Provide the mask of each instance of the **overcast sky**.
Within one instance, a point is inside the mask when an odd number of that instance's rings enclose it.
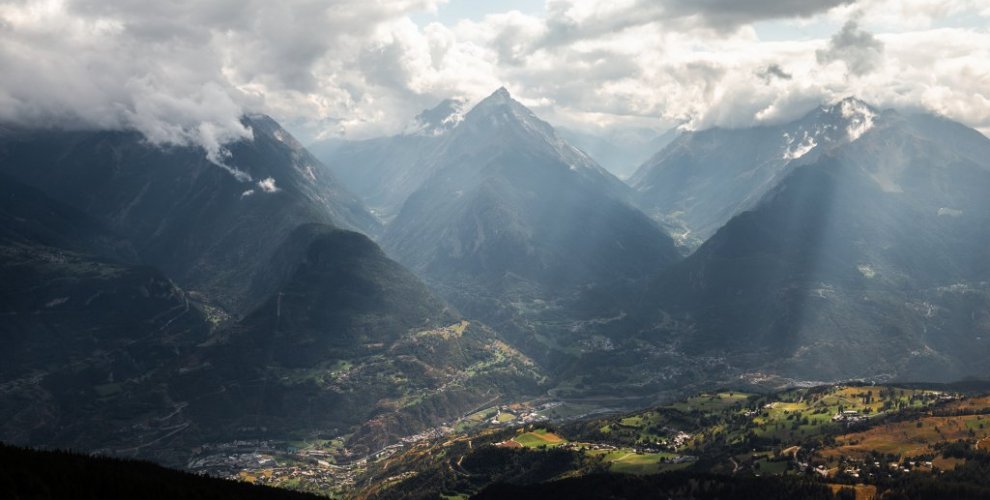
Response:
[[[881,106],[923,107],[990,133],[990,4],[985,0],[519,0],[493,2],[477,0],[182,0],[0,0],[0,121],[43,126],[135,128],[157,143],[197,143],[212,151],[225,142],[251,134],[237,120],[243,112],[267,112],[290,127],[305,142],[319,136],[367,137],[401,131],[418,112],[452,95],[476,101],[504,84],[518,99],[555,124],[590,129],[615,126],[682,127],[740,126],[791,119],[822,102],[854,95]]]

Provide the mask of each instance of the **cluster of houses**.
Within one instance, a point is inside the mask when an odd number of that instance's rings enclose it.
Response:
[[[547,417],[543,416],[533,409],[523,407],[519,405],[498,406],[495,414],[487,421],[492,425],[512,425],[533,423],[547,420]],[[510,418],[504,418],[502,414],[510,415]]]
[[[246,480],[275,486],[291,480],[306,489],[325,490],[354,484],[363,462],[341,466],[332,464],[331,451],[314,449],[299,450],[294,447],[276,447],[271,441],[257,440],[241,440],[233,442],[201,445],[193,449],[194,458],[187,464],[187,469],[207,476]]]
[[[332,489],[346,488],[354,485],[359,470],[353,467],[340,467],[324,462],[319,467],[297,466],[275,467],[253,476],[253,481],[257,484],[265,484],[275,486],[291,481],[305,490],[316,491],[328,491]],[[232,479],[244,479],[242,474],[232,475]]]
[[[866,416],[855,410],[845,410],[840,412],[833,415],[832,420],[834,422],[844,422],[850,424],[860,422],[866,419]]]

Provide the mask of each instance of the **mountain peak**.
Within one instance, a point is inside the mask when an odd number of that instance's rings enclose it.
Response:
[[[479,102],[475,107],[477,109],[484,109],[508,106],[515,108],[523,109],[529,111],[527,108],[513,98],[509,92],[505,87],[501,87],[487,97]]]
[[[500,88],[474,106],[465,116],[465,121],[486,128],[493,127],[497,128],[521,126],[525,128],[539,130],[542,135],[550,136],[554,135],[551,127],[540,119],[528,108],[514,99],[504,87]]]
[[[868,107],[874,110],[873,106],[872,106],[865,101],[855,96],[851,95],[837,101],[836,105],[842,106],[843,105],[849,105],[863,107]]]
[[[511,100],[512,98],[510,92],[504,86],[500,86],[496,91],[491,94],[490,98],[496,98],[506,100]]]
[[[412,129],[409,133],[431,136],[438,136],[443,135],[452,129],[463,120],[463,115],[462,111],[465,103],[462,99],[450,98],[444,100],[434,107],[423,111],[416,116]]]
[[[844,129],[847,142],[853,142],[874,127],[876,119],[880,113],[877,109],[859,98],[850,95],[830,105],[822,106],[821,110],[823,115],[828,117],[826,121]]]

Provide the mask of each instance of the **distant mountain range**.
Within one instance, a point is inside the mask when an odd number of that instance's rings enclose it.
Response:
[[[444,135],[452,130],[463,119],[462,110],[464,102],[449,98],[433,108],[419,114],[410,129],[401,135],[357,141],[343,141],[328,139],[316,142],[309,147],[327,166],[381,218],[386,221],[395,217],[408,197],[432,174],[431,156],[439,146]]]
[[[599,131],[595,130],[589,131],[562,127],[557,129],[561,137],[593,158],[611,173],[623,180],[627,180],[636,172],[637,168],[677,138],[680,133],[675,127],[662,133],[648,128],[618,128]]]

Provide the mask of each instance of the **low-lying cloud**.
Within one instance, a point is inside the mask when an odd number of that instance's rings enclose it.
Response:
[[[245,112],[278,109],[277,103],[299,94],[321,99],[322,90],[317,67],[333,56],[335,50],[374,31],[379,23],[414,10],[433,7],[433,0],[367,1],[356,0],[271,2],[260,0],[214,0],[198,2],[115,0],[6,0],[0,7],[0,122],[32,127],[123,129],[140,131],[151,144],[201,146],[209,159],[245,182],[251,178],[225,163],[225,143],[252,138],[252,131],[240,121]]]
[[[793,75],[785,71],[780,65],[772,63],[756,73],[768,83],[769,83],[774,79],[793,80]]]

